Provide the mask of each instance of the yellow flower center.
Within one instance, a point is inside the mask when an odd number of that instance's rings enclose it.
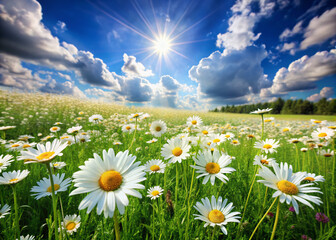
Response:
[[[237,140],[233,140],[232,142],[233,144],[237,144],[239,142]]]
[[[194,120],[190,122],[194,125],[198,124],[197,123],[197,122],[198,121]]]
[[[292,140],[292,143],[298,143],[300,141],[298,140]]]
[[[313,122],[318,124],[322,122],[319,120],[316,120]]]
[[[318,136],[318,137],[323,138],[321,137],[326,137],[328,135],[326,133],[322,132],[323,133],[319,133]]]
[[[327,157],[331,157],[333,155],[329,153],[325,153],[324,156]]]
[[[59,190],[60,186],[59,184],[54,184],[54,189],[55,191]],[[50,185],[47,189],[47,192],[51,193],[52,192],[52,188]]]
[[[172,150],[172,154],[177,157],[181,155],[183,151],[182,150],[180,147],[176,147]]]
[[[82,120],[82,118],[80,117],[78,117],[77,120]]]
[[[84,143],[82,142],[86,142],[86,139],[85,138],[81,138],[80,141],[80,142]]]
[[[220,171],[220,167],[217,163],[211,162],[209,163],[207,163],[205,167],[206,171],[211,174],[214,174],[219,172]]]
[[[267,165],[270,163],[266,160],[262,159],[260,162],[262,163],[260,164]]]
[[[54,131],[58,130],[58,127],[52,127],[51,130]]]
[[[139,117],[139,114],[136,114],[133,116],[134,118]]]
[[[160,167],[157,165],[152,165],[150,168],[151,171],[156,171],[160,170]]]
[[[55,163],[52,165],[56,167],[60,165],[58,163]]]
[[[328,126],[329,129],[334,129],[335,131],[336,127],[336,126]]]
[[[14,144],[10,146],[14,148],[16,147],[19,147],[21,145],[17,144]]]
[[[203,130],[202,132],[205,136],[206,134],[207,136],[208,132],[207,130]]]
[[[312,177],[307,177],[303,180],[311,181],[309,182],[314,182],[316,180]]]
[[[285,132],[289,131],[289,128],[285,128],[281,131]]]
[[[151,194],[154,196],[156,196],[160,194],[159,191],[155,190],[154,191],[153,190]]]
[[[99,119],[97,118],[93,118],[94,121],[97,121]]]
[[[263,148],[268,149],[272,148],[272,145],[268,144],[265,144],[263,147]]]
[[[265,120],[263,121],[265,122],[271,122],[271,119],[267,119]]]
[[[132,128],[130,126],[126,126],[126,130],[130,130]]]
[[[254,138],[254,135],[250,134],[247,136],[250,138]]]
[[[83,115],[85,113],[83,112],[79,112],[80,115]]]
[[[282,180],[277,183],[277,185],[278,189],[282,192],[289,195],[296,195],[299,191],[299,190],[296,185],[286,180]]]
[[[14,179],[9,180],[10,183],[14,182],[20,179],[17,178],[14,178]]]
[[[63,140],[64,139],[70,138],[67,136],[62,136],[64,137],[59,138]]]
[[[220,142],[220,139],[214,139],[213,142],[216,143]]]
[[[119,188],[122,183],[122,177],[120,173],[116,171],[112,170],[110,170],[105,172],[101,175],[101,176],[98,181],[98,183],[101,189],[102,189],[105,191],[113,191]]]
[[[224,214],[220,211],[216,209],[213,210],[209,212],[211,213],[209,213],[208,218],[211,222],[216,223],[222,223],[225,219],[225,218]]]
[[[157,132],[161,131],[162,128],[159,126],[158,125],[155,129]]]
[[[67,222],[66,229],[70,231],[71,230],[72,230],[76,227],[76,223],[74,222],[69,222],[68,224]]]
[[[25,144],[21,147],[26,148],[31,147],[31,145],[29,144]]]
[[[230,138],[230,135],[226,134],[228,135],[225,135],[226,138]]]
[[[45,152],[36,157],[37,159],[41,161],[42,160],[49,160],[50,157],[56,153],[52,151],[53,152]]]

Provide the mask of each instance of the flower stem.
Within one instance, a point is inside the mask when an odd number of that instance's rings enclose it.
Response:
[[[178,190],[178,186],[179,182],[178,178],[179,178],[178,170],[178,166],[177,165],[179,164],[175,163],[176,165],[176,179],[175,194],[175,202],[177,207],[177,202]]]
[[[14,199],[14,203],[15,219],[15,223],[14,221],[15,228],[15,232],[16,238],[19,238],[20,236],[19,218],[18,213],[18,208],[17,197],[16,192],[15,185],[12,185],[13,195]]]
[[[58,224],[57,203],[57,199],[55,193],[54,183],[52,171],[49,162],[48,162],[45,164],[46,166],[50,176],[50,179],[52,194],[53,212],[54,216],[54,223],[55,235],[55,239],[57,240],[59,239],[58,228]]]
[[[274,238],[277,225],[279,217],[280,205],[280,201],[279,199],[277,206],[276,216],[275,221],[273,228],[272,234],[270,240],[273,240]]]
[[[114,222],[115,233],[116,239],[116,240],[120,240],[120,233],[119,224],[117,210],[115,210],[113,218]]]
[[[133,136],[132,141],[128,149],[130,151],[135,139],[136,134],[137,130],[137,117],[136,119],[135,128]]]
[[[268,213],[272,208],[278,198],[279,197],[276,197],[269,208],[259,222],[255,228],[249,239],[250,240],[251,240],[258,228],[261,223],[267,215]]]

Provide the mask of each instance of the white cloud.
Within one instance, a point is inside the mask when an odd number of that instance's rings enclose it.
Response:
[[[320,16],[312,19],[309,24],[305,30],[304,37],[305,38],[301,43],[300,47],[304,50],[311,46],[324,43],[327,40],[331,38],[336,35],[336,7],[333,7],[335,8],[326,11]]]
[[[57,82],[57,81],[53,79],[47,83],[39,89],[42,92],[57,94],[61,94],[70,95],[77,97],[84,98],[86,97],[84,93],[72,82],[71,81],[67,81],[63,83]]]
[[[63,78],[69,81],[71,81],[71,79],[70,75],[61,73],[62,72],[58,72],[58,75]]]
[[[312,89],[316,87],[315,82],[319,81],[325,77],[332,75],[336,73],[336,48],[329,51],[318,52],[314,55],[310,57],[306,55],[299,59],[291,63],[288,68],[284,67],[278,70],[273,80],[273,84],[270,88],[262,90],[262,95],[267,96],[274,94],[283,94],[292,91],[298,91]]]
[[[56,33],[62,33],[66,31],[67,29],[66,24],[64,22],[60,21],[58,21],[56,25],[55,27],[54,25],[54,31],[55,29]]]
[[[299,21],[293,28],[291,31],[289,28],[286,28],[279,37],[279,39],[283,41],[287,39],[296,35],[297,34],[302,33],[303,30],[302,25],[303,21]]]
[[[285,43],[278,46],[277,46],[276,50],[277,48],[280,52],[284,52],[289,51],[291,55],[294,55],[296,53],[297,49],[296,45],[297,46],[298,45],[294,42],[290,42],[292,43]]]
[[[253,29],[257,22],[263,17],[267,17],[271,15],[274,9],[275,3],[270,1],[264,0],[260,1],[252,0],[238,0],[232,8],[231,8],[233,15],[229,20],[229,27],[227,32],[223,34],[218,34],[216,44],[217,47],[223,47],[226,49],[230,49],[241,50],[247,47],[252,45],[254,41],[255,41],[260,37],[261,33],[254,34]],[[258,1],[259,7],[259,12],[252,12],[252,4]]]
[[[308,97],[307,100],[314,102],[316,102],[322,99],[323,98],[327,98],[331,97],[334,93],[334,91],[332,87],[325,87],[321,89],[320,93],[314,94]]]
[[[134,77],[147,77],[152,76],[154,75],[151,70],[146,70],[143,64],[139,62],[136,62],[136,57],[132,56],[128,56],[125,52],[123,56],[124,64],[122,70],[127,76]]]
[[[259,93],[261,88],[269,87],[270,83],[264,74],[261,65],[262,60],[267,56],[267,54],[264,46],[260,47],[251,46],[240,51],[234,50],[228,51],[226,50],[222,53],[218,51],[214,52],[208,57],[201,60],[198,65],[192,67],[189,71],[189,77],[193,80],[199,83],[198,91],[201,97],[211,99],[212,102],[222,103],[231,100],[235,101],[242,101],[242,97],[252,93]]]

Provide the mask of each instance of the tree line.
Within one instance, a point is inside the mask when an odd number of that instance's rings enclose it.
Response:
[[[329,100],[329,101],[325,98],[323,98],[317,102],[311,102],[307,100],[297,99],[299,100],[293,100],[291,99],[285,100],[279,97],[276,101],[252,104],[242,105],[228,105],[217,108],[209,111],[213,112],[217,112],[240,113],[249,113],[258,109],[272,108],[271,114],[305,114],[328,115],[336,115],[336,99]]]

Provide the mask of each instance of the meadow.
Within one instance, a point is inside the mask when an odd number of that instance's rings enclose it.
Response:
[[[336,116],[269,115],[266,110],[250,114],[230,114],[201,112],[158,108],[132,107],[55,95],[15,93],[0,91],[0,209],[0,239],[18,239],[28,235],[33,239],[336,239],[335,134]],[[29,170],[28,176],[4,175],[18,170]],[[59,152],[52,150],[47,142],[58,142]],[[7,155],[13,156],[9,162],[2,159]],[[64,180],[56,179],[64,173]],[[96,179],[94,188],[90,179]],[[56,182],[50,183],[51,174]],[[3,209],[6,203],[11,210]],[[37,184],[45,177],[44,184]],[[114,153],[102,151],[112,149]],[[94,176],[98,171],[102,175]]]

